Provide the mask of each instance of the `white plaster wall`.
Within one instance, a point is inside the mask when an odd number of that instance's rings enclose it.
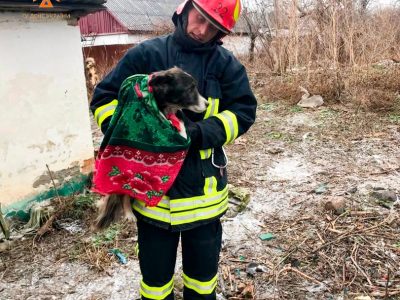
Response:
[[[46,163],[54,172],[81,164],[84,160],[93,158],[93,150],[81,48],[79,27],[67,25],[67,20],[46,18],[32,19],[28,14],[0,12],[0,105],[1,109],[0,126],[0,201],[6,206],[47,189],[51,185],[42,185],[36,188],[32,186],[39,176],[47,172]]]

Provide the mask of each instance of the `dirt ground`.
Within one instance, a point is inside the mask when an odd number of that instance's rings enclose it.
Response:
[[[396,299],[400,294],[400,225],[398,221],[399,201],[383,202],[374,197],[374,192],[389,191],[400,197],[400,111],[382,114],[362,112],[339,105],[308,109],[276,103],[259,104],[256,123],[247,134],[228,147],[230,181],[234,186],[248,188],[252,198],[245,209],[235,217],[223,219],[223,250],[221,254],[220,275],[218,293],[220,299]],[[12,250],[0,253],[0,299],[137,299],[140,276],[138,262],[133,251],[135,240],[135,233],[121,234],[127,227],[120,227],[111,247],[117,246],[128,258],[127,264],[121,265],[114,257],[97,255],[94,247],[84,248],[90,238],[93,245],[93,234],[89,232],[87,221],[94,212],[89,209],[84,214],[84,220],[69,218],[60,221],[58,228],[34,243],[31,237],[16,241]],[[345,205],[332,212],[324,206],[327,200],[343,200]],[[181,286],[178,275],[176,287],[178,297]],[[181,266],[178,260],[177,275]],[[95,145],[100,137],[97,132]],[[356,298],[363,295],[371,298]]]

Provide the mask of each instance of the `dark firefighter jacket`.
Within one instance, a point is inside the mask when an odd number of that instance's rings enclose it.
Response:
[[[104,134],[118,102],[117,98],[119,89],[124,79],[133,74],[147,74],[177,66],[192,75],[197,80],[199,93],[209,100],[209,105],[205,113],[198,114],[188,111],[184,112],[185,116],[196,124],[198,138],[195,146],[191,147],[180,172],[175,182],[165,198],[155,207],[146,207],[142,201],[133,201],[133,208],[137,217],[152,224],[177,231],[190,229],[201,224],[207,223],[222,216],[228,208],[227,174],[225,169],[226,159],[222,146],[231,143],[239,136],[246,132],[255,120],[256,100],[250,88],[247,75],[245,69],[231,53],[216,42],[200,47],[188,47],[186,35],[176,33],[146,41],[130,49],[114,68],[96,87],[91,104],[91,109],[98,124]]]

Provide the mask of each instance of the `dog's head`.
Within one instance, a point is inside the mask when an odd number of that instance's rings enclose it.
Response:
[[[94,58],[90,57],[87,57],[85,61],[85,65],[86,69],[90,69],[96,66],[96,62],[95,62]]]
[[[208,105],[207,100],[200,95],[197,89],[197,85],[195,79],[190,75],[179,68],[176,67],[163,71],[155,73],[149,82],[149,86],[152,88],[154,97],[160,110],[165,113],[175,112],[181,109],[187,109],[199,113],[205,111]]]

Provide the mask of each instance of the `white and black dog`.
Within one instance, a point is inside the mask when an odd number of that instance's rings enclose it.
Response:
[[[201,113],[207,109],[208,103],[206,99],[199,94],[195,79],[190,75],[179,68],[175,67],[170,69],[153,73],[150,78],[148,84],[151,89],[161,115],[165,118],[171,115],[175,115],[180,109],[186,109],[197,113]],[[94,229],[103,229],[107,227],[112,223],[124,218],[128,220],[135,220],[131,205],[130,198],[128,195],[111,194],[103,197],[99,203],[99,215],[96,220],[94,225]],[[180,134],[187,139],[187,135],[183,120],[177,119],[179,123]]]

